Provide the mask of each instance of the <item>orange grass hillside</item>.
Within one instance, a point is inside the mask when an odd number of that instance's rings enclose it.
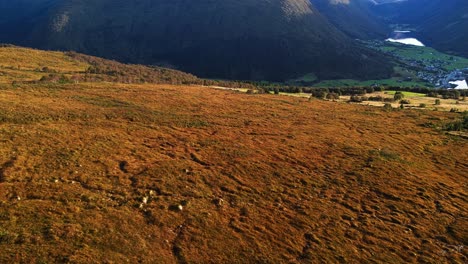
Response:
[[[254,85],[248,83],[242,82],[223,80],[215,80],[201,79],[191,74],[172,69],[160,67],[139,65],[125,64],[114,61],[72,52],[45,51],[20,47],[4,44],[0,44],[0,84],[37,83],[41,82],[45,85],[52,83],[56,83],[63,84],[67,83],[100,82],[135,83],[139,84],[148,83],[158,84],[193,85],[216,86],[236,88],[242,87],[243,88],[256,89]]]
[[[0,100],[0,164],[0,241],[3,249],[0,253],[1,263],[24,262],[155,262],[391,262],[465,262],[467,234],[466,189],[467,163],[466,140],[447,136],[423,125],[429,122],[449,123],[459,117],[452,113],[413,111],[386,112],[376,108],[269,95],[248,95],[197,87],[103,84],[62,85],[54,87],[43,87],[38,84],[2,89]]]
[[[467,139],[449,135],[439,128],[460,120],[462,114],[419,110],[387,111],[381,108],[293,97],[239,93],[202,87],[147,84],[19,82],[0,86],[0,263],[466,263],[468,234],[467,189],[468,164]]]

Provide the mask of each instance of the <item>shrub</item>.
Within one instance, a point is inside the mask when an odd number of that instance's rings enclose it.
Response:
[[[422,103],[418,106],[421,108],[425,108],[427,105],[424,103]]]
[[[60,83],[69,83],[70,81],[70,79],[64,75],[62,74],[50,74],[46,76],[42,76],[39,82],[43,82]]]
[[[332,100],[339,99],[339,94],[335,93],[329,93],[326,95],[326,99]]]
[[[462,120],[457,121],[450,123],[445,126],[445,130],[450,131],[460,131],[468,129],[468,115],[466,114],[465,113],[462,119]]]
[[[384,101],[384,98],[381,96],[372,96],[367,99],[370,101],[375,101],[380,102]]]
[[[392,110],[393,108],[391,104],[389,103],[385,103],[383,107],[385,110]]]
[[[366,93],[372,93],[376,90],[372,87],[368,87],[364,90],[366,90]]]
[[[354,102],[359,103],[363,101],[362,98],[362,97],[356,95],[352,95],[354,96],[351,96],[349,101],[352,102]]]
[[[401,99],[400,104],[404,105],[405,104],[411,104],[410,100],[404,99],[406,100],[402,100]]]
[[[316,98],[323,99],[326,97],[327,93],[326,91],[322,90],[317,90],[312,92],[312,96]]]
[[[436,99],[435,101],[435,105],[440,105],[441,103],[440,99]]]
[[[396,92],[394,96],[394,100],[397,101],[401,100],[405,97],[404,96],[401,92]]]

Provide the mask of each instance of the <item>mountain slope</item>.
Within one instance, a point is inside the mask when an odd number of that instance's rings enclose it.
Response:
[[[252,84],[234,81],[222,80],[213,80],[201,79],[191,74],[175,70],[162,67],[126,64],[74,52],[53,52],[0,44],[0,84],[39,83],[69,83],[92,82],[136,83],[200,85],[229,87],[233,88],[256,89]]]
[[[415,32],[422,41],[437,49],[450,53],[459,54],[468,57],[468,33],[468,5],[468,1],[462,0],[407,0],[409,1],[398,2],[374,6],[374,11],[381,16],[387,19],[388,23],[399,24],[408,24],[417,31]]]
[[[0,41],[5,40],[18,43],[25,40],[30,32],[31,28],[32,28],[46,20],[48,16],[48,11],[56,5],[60,0],[16,0],[14,1],[0,0]]]
[[[0,83],[24,82],[28,83],[45,82],[68,82],[91,81],[125,82],[132,83],[142,83],[191,84],[202,84],[203,80],[199,79],[195,76],[179,71],[157,67],[148,67],[140,65],[128,65],[72,52],[54,52],[31,49],[7,45],[5,46],[0,45]]]
[[[468,58],[468,2],[463,0],[451,0],[439,1],[440,5],[432,10],[428,15],[424,17],[423,23],[419,23],[419,28],[421,29],[421,33],[435,48],[452,53],[464,55],[463,56]]]
[[[155,0],[126,1],[122,0],[78,0],[70,1],[58,0],[46,12],[47,18],[38,20],[31,30],[19,38],[20,44],[49,49],[72,50],[133,63],[156,64],[174,67],[205,77],[240,79],[254,79],[283,80],[313,72],[321,78],[348,77],[362,78],[387,76],[391,68],[381,55],[372,52],[361,47],[329,23],[308,0],[254,0],[198,1],[177,0],[173,1]]]
[[[366,39],[384,38],[388,34],[389,28],[370,10],[370,4],[368,0],[310,0],[324,16],[328,19],[339,29],[348,35],[353,38]]]

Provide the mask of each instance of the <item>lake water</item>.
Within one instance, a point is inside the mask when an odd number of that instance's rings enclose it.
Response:
[[[408,45],[419,46],[425,46],[422,42],[415,38],[411,36],[411,31],[407,31],[397,30],[393,32],[390,38],[386,39],[386,41],[399,43]]]
[[[466,80],[462,80],[458,81],[453,81],[449,83],[452,84],[456,85],[458,86],[453,89],[468,89],[468,84]]]
[[[415,38],[411,38],[397,39],[389,38],[385,40],[391,42],[395,42],[408,45],[419,46],[425,46],[422,42]]]

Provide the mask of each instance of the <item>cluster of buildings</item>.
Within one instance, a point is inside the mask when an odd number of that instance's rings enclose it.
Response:
[[[436,83],[437,88],[438,87],[447,88],[454,88],[452,83],[451,82],[461,81],[466,80],[468,80],[468,66],[467,68],[455,70],[447,74]]]
[[[418,78],[429,83],[439,88],[454,88],[455,85],[450,82],[452,82],[468,80],[468,64],[465,68],[452,70],[452,71],[446,69],[452,62],[456,62],[457,58],[455,57],[451,57],[447,60],[437,59],[415,59],[411,57],[405,57],[393,51],[388,51],[386,53],[391,55],[403,63],[409,68],[414,70]],[[376,40],[366,42],[368,47],[385,52],[384,48],[385,42]]]

